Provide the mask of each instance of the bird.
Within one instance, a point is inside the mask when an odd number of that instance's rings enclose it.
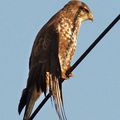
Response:
[[[67,120],[67,119],[64,108],[62,92],[62,81],[65,80],[69,79],[72,75],[72,74],[67,75],[66,73],[68,69],[70,69],[71,65],[70,65],[76,48],[77,42],[78,32],[82,22],[88,20],[94,21],[93,20],[93,15],[88,5],[81,1],[77,0],[71,0],[61,9],[52,17],[50,19],[41,29],[38,33],[33,44],[30,57],[29,60],[29,71],[28,75],[27,84],[25,88],[23,90],[21,98],[19,102],[18,109],[19,115],[25,106],[25,111],[24,113],[23,120],[29,120],[30,117],[35,103],[40,96],[44,93],[46,95],[47,91],[51,93],[51,97],[55,107],[55,109],[58,115],[59,120]]]

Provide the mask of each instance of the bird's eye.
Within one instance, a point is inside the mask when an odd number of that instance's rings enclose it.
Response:
[[[86,11],[84,12],[89,13],[88,9],[84,8],[83,11]]]
[[[85,7],[81,7],[82,11],[88,13],[89,13],[89,10]]]

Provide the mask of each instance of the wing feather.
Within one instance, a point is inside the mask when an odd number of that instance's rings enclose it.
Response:
[[[22,98],[23,96],[25,100],[26,98],[26,103],[24,103],[20,102],[20,106],[19,111],[20,113],[25,105],[26,105],[26,108],[24,118],[29,118],[30,115],[32,111],[35,101],[31,100],[31,98],[37,99],[39,95],[36,97],[35,98],[36,92],[36,91],[41,93],[40,91],[44,92],[46,94],[47,89],[48,87],[51,93],[52,93],[52,97],[55,105],[56,110],[60,119],[63,120],[66,118],[64,114],[63,104],[62,97],[62,93],[61,74],[61,68],[58,55],[59,41],[59,35],[54,27],[54,26],[47,26],[42,28],[48,28],[46,29],[42,29],[38,34],[34,43],[31,54],[29,64],[29,75],[26,88],[25,89],[30,92],[25,96],[24,95],[21,97],[21,101],[23,98]],[[46,77],[47,73],[49,73],[48,76],[50,77]]]

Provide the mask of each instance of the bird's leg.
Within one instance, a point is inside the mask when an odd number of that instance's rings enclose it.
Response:
[[[67,79],[74,76],[72,72],[69,74],[68,75],[66,70],[66,77]]]
[[[62,72],[62,78],[65,80],[69,79],[69,78],[74,76],[73,73],[68,74],[66,73],[71,67],[70,65],[67,69],[63,69]]]
[[[67,74],[65,75],[69,78],[74,76],[73,72],[72,74],[71,72],[68,76]]]

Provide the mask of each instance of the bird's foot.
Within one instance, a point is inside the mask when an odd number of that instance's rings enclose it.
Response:
[[[62,79],[66,80],[69,79],[69,78],[74,76],[73,73],[69,73],[71,74],[64,74],[62,75]]]

